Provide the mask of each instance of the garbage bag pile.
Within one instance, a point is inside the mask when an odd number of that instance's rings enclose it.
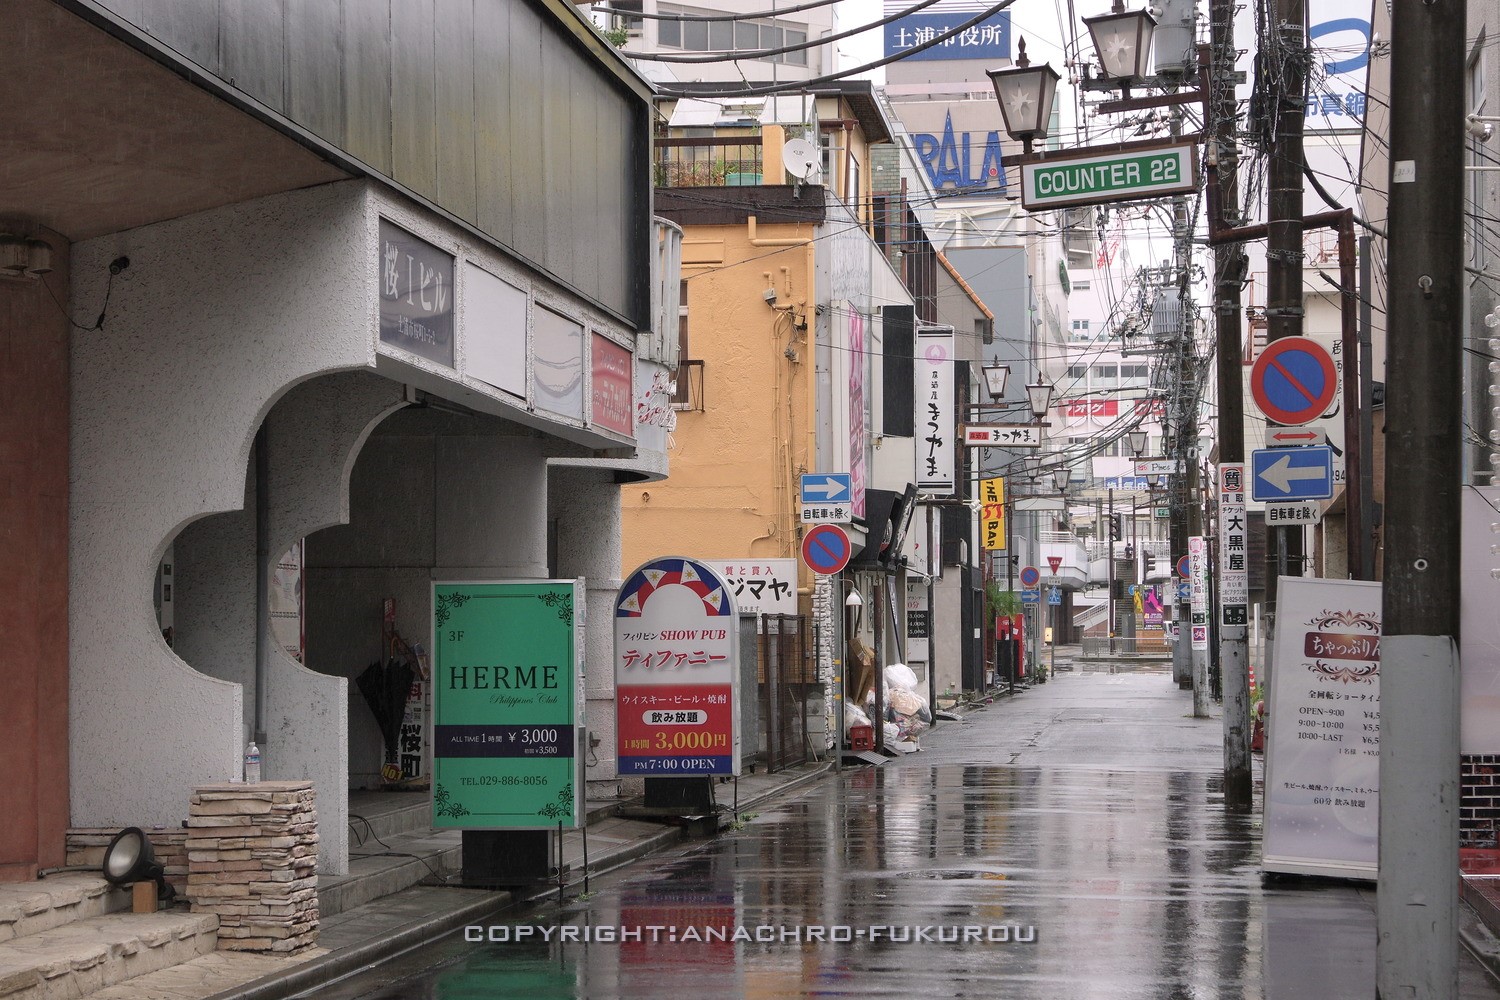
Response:
[[[884,669],[884,694],[886,738],[905,741],[916,741],[920,734],[929,727],[933,719],[927,700],[919,691],[918,678],[906,664],[894,663]]]

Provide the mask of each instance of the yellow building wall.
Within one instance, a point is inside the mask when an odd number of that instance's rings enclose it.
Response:
[[[810,470],[815,446],[812,412],[814,381],[814,313],[812,224],[761,225],[752,244],[750,226],[689,226],[684,238],[683,275],[687,285],[688,342],[684,358],[703,360],[704,411],[680,411],[669,449],[669,479],[623,488],[622,571],[627,572],[651,558],[675,554],[708,559],[797,558],[800,553],[798,474]],[[765,301],[770,287],[777,291],[776,309]],[[811,584],[804,567],[799,588]],[[799,245],[766,245],[783,239]]]

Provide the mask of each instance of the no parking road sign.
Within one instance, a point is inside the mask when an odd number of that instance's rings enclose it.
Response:
[[[823,575],[836,575],[846,567],[852,554],[852,548],[846,532],[840,526],[825,524],[812,527],[804,537],[801,548],[803,560],[814,571]]]
[[[1029,589],[1033,589],[1038,586],[1040,575],[1038,568],[1034,566],[1026,566],[1020,570],[1019,578],[1023,588]]]
[[[1301,425],[1320,419],[1334,399],[1338,388],[1338,372],[1334,361],[1326,348],[1313,339],[1304,337],[1287,337],[1272,341],[1255,361],[1250,378],[1251,393],[1255,403],[1272,422],[1287,426]]]

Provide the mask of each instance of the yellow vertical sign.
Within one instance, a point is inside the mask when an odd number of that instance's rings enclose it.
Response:
[[[1006,531],[1004,501],[1004,481],[1002,476],[980,480],[980,497],[982,505],[982,544],[986,550],[1002,550],[1006,548]]]

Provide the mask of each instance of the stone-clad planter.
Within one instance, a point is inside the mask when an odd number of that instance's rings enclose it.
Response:
[[[279,781],[250,784],[230,783],[202,786],[192,794],[189,817],[187,894],[194,912],[212,913],[219,916],[219,949],[293,954],[312,945],[318,937],[317,861],[319,840],[312,782]]]

